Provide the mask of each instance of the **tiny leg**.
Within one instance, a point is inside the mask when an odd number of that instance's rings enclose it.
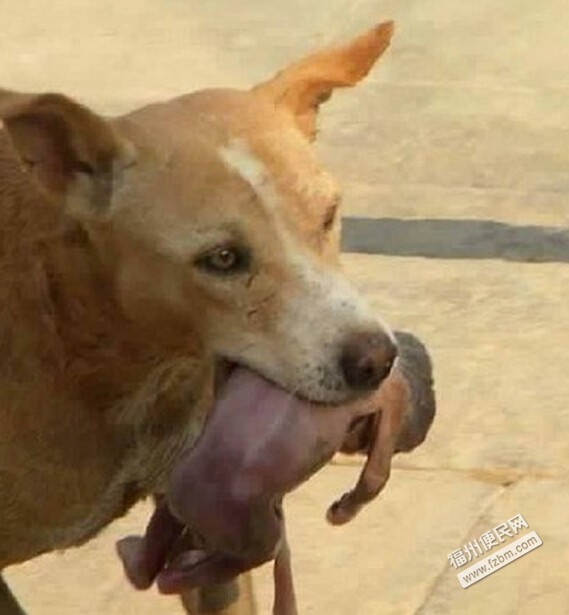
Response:
[[[345,524],[354,518],[364,505],[374,499],[385,486],[390,476],[392,458],[395,451],[395,447],[401,428],[404,414],[408,399],[408,392],[405,382],[399,378],[393,378],[389,387],[385,389],[381,405],[381,412],[374,416],[371,428],[370,441],[368,456],[357,483],[354,489],[346,493],[329,508],[327,515],[328,521],[334,525]]]

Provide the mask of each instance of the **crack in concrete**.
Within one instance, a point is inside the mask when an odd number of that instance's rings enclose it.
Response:
[[[495,493],[491,494],[484,506],[473,522],[464,536],[462,544],[466,544],[474,529],[481,520],[504,495],[507,491],[516,485],[518,481],[514,481],[505,486],[498,487]],[[412,613],[412,615],[425,615],[428,603],[438,589],[449,566],[444,565],[439,572],[434,578],[433,581],[427,590],[420,604]]]
[[[413,472],[446,472],[466,475],[471,479],[480,482],[499,485],[506,487],[523,479],[539,480],[556,479],[562,479],[567,477],[568,472],[562,469],[546,470],[531,468],[492,468],[478,467],[464,468],[449,466],[420,466],[409,464],[394,463],[391,469],[400,471]],[[349,467],[361,467],[365,460],[358,457],[350,457],[342,455],[334,458],[329,465]]]

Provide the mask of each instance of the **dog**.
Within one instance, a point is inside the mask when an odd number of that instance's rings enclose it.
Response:
[[[0,116],[5,127],[0,134],[0,283],[0,341],[3,357],[0,370],[0,570],[46,552],[81,545],[148,494],[167,494],[169,473],[179,454],[197,438],[228,366],[241,365],[283,390],[314,403],[341,405],[370,394],[389,376],[397,351],[393,334],[338,271],[338,186],[317,162],[312,149],[318,109],[336,88],[353,86],[365,76],[389,45],[394,27],[389,21],[372,29],[345,46],[310,55],[248,91],[220,89],[197,92],[108,121],[65,95],[0,92]],[[233,592],[223,587],[199,598],[196,612],[205,612],[219,595]],[[20,612],[4,583],[0,583],[0,603],[8,614]],[[229,605],[236,612],[254,612],[248,597]]]

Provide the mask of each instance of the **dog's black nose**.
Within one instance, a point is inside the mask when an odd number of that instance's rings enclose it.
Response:
[[[340,367],[347,385],[354,390],[363,391],[370,391],[376,389],[383,380],[388,376],[397,355],[397,347],[390,337],[385,332],[359,332],[351,335],[342,348],[340,359]]]

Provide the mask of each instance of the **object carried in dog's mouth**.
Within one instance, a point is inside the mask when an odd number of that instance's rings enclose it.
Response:
[[[166,500],[159,505],[150,522],[145,538],[126,537],[118,546],[127,575],[136,588],[147,588],[155,580],[162,593],[175,593],[205,584],[222,582],[278,556],[284,547],[284,523],[281,504],[283,496],[299,485],[326,463],[339,448],[353,419],[376,410],[375,396],[337,407],[321,406],[298,398],[246,368],[236,367],[221,390],[197,444],[180,456],[171,475]],[[178,553],[185,532],[191,548]]]
[[[364,453],[367,458],[355,487],[347,492],[328,509],[327,518],[332,525],[342,525],[352,520],[364,505],[376,498],[386,485],[390,475],[392,457],[398,452],[411,451],[424,441],[434,418],[436,407],[431,360],[426,348],[418,338],[408,332],[395,332],[399,354],[388,379],[383,382],[375,398],[378,412],[355,419],[340,450],[347,454]]]

